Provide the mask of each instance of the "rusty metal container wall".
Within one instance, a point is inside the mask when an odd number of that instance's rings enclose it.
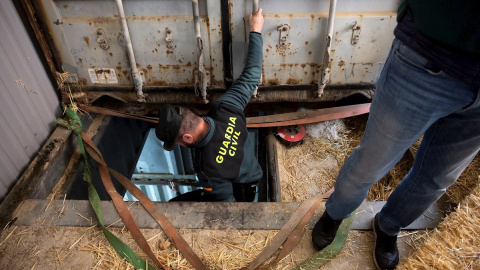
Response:
[[[48,24],[63,65],[63,70],[75,73],[86,88],[97,86],[115,88],[131,88],[133,84],[119,17],[118,9],[114,1],[87,1],[41,0]],[[194,71],[197,64],[196,42],[192,11],[192,0],[138,1],[124,0],[124,8],[136,62],[146,88],[151,87],[193,86],[195,82]],[[210,81],[209,87],[224,87],[223,72],[219,1],[199,1],[200,27],[204,50],[203,55],[205,70],[209,71]]]
[[[60,115],[59,101],[28,35],[11,1],[0,1],[0,60],[0,166],[0,199],[4,197],[8,189],[17,179],[22,170],[26,167],[50,134],[55,125],[54,119]]]
[[[299,1],[277,0],[264,0],[259,2],[259,7],[263,9],[265,16],[265,23],[263,31],[264,45],[263,77],[262,84],[267,85],[302,85],[318,83],[326,46],[326,35],[330,0],[305,0]],[[400,1],[396,0],[379,1],[375,0],[338,0],[336,7],[332,45],[332,50],[329,61],[331,68],[331,76],[330,85],[366,84],[375,83],[386,59],[393,36],[393,30],[396,25],[396,12]],[[234,79],[240,75],[246,54],[246,40],[248,36],[248,15],[252,10],[252,0],[244,1],[230,1],[230,11],[232,19],[232,50],[236,52],[232,57]],[[281,26],[288,28],[285,45],[280,44]],[[353,29],[355,25],[360,26],[360,33],[356,43],[352,43]]]
[[[278,86],[299,86],[299,90],[312,89],[322,81],[323,69],[330,67],[328,86],[354,86],[358,88],[372,89],[384,64],[393,36],[393,30],[396,24],[396,13],[400,0],[345,0],[337,1],[329,59],[325,59],[330,0],[305,0],[299,1],[277,0],[260,0],[258,6],[264,9],[265,23],[263,32],[264,44],[264,61],[261,85],[272,91],[286,89]],[[196,74],[199,63],[203,62],[208,90],[223,89],[239,76],[244,64],[248,39],[248,15],[253,9],[253,0],[233,1],[215,1],[199,0],[200,33],[203,41],[203,60],[199,62],[192,6],[191,0],[163,0],[159,1],[143,0],[122,0],[139,74],[142,78],[144,91],[153,93],[146,101],[156,103],[164,97],[168,100],[176,99],[170,95],[177,92],[180,100],[180,93],[193,90],[200,82]],[[87,103],[103,95],[108,95],[130,103],[134,100],[121,95],[133,91],[134,85],[118,8],[114,1],[100,0],[39,0],[42,15],[56,51],[57,62],[61,64],[61,70],[75,74],[90,98]],[[295,92],[285,92],[285,100],[289,100],[289,95],[296,96]]]

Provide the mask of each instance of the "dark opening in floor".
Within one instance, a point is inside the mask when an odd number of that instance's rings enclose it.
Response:
[[[194,151],[176,144],[172,151],[167,151],[163,149],[163,142],[157,139],[155,135],[155,129],[151,128],[148,132],[132,176],[131,181],[138,187],[153,201],[167,201],[181,194],[202,188],[195,174],[194,169],[193,157]],[[252,142],[245,144],[253,147],[252,151],[255,153],[255,157],[259,160],[259,133],[258,129],[249,129],[249,134],[248,139]],[[259,186],[250,191],[247,188],[239,192],[249,192],[253,194],[236,194],[236,201],[252,201],[258,201]],[[124,197],[125,201],[136,201],[133,195],[127,191]]]

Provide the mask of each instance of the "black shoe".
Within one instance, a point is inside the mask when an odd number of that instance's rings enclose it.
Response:
[[[390,236],[381,231],[378,225],[378,213],[373,220],[373,230],[375,238],[374,254],[373,256],[375,264],[379,270],[391,270],[395,269],[399,261],[399,254],[397,244],[397,236]]]
[[[334,220],[328,215],[326,210],[315,225],[312,232],[312,241],[314,248],[320,251],[332,243],[334,239],[338,229],[342,221],[343,220]]]

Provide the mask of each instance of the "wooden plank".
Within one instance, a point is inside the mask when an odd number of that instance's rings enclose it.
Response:
[[[365,104],[362,104],[345,106],[321,109],[315,110],[294,112],[290,113],[280,114],[247,118],[247,127],[270,127],[285,126],[301,124],[307,124],[331,120],[350,117],[353,116],[368,113],[370,109],[370,102]]]
[[[41,149],[38,154],[30,164],[12,189],[8,194],[0,205],[0,228],[2,228],[13,218],[12,213],[20,202],[30,197],[33,191],[37,190],[38,185],[44,185],[43,181],[46,179],[42,178],[55,170],[52,170],[53,165],[66,164],[70,155],[73,153],[73,148],[67,143],[71,133],[71,131],[63,127],[57,127],[53,133]],[[54,181],[54,178],[50,178],[46,180]]]
[[[155,202],[156,206],[166,215],[176,229],[216,229],[223,230],[227,229],[252,230],[280,230],[300,204],[295,202],[286,203],[272,202],[244,203],[230,202]],[[93,211],[88,201],[68,200],[56,200],[52,201],[46,200],[25,200],[17,209],[14,214],[17,219],[14,225],[45,226],[76,226],[83,227],[97,224]],[[371,221],[376,213],[382,208],[385,202],[364,202],[357,211],[352,229],[363,230],[371,229]],[[440,221],[443,212],[435,206],[427,210],[426,214],[405,229],[416,229],[435,228]],[[133,202],[128,204],[134,218],[140,228],[159,228],[158,224],[138,202]],[[104,222],[106,226],[113,224],[112,227],[123,227],[124,225],[113,205],[110,201],[102,201],[102,207],[104,215]],[[324,208],[323,203],[317,210],[307,228],[312,229],[315,223],[323,212]]]
[[[47,197],[58,183],[67,168],[73,154],[77,145],[77,141],[75,136],[71,136],[72,131],[58,125],[57,127],[45,143],[36,156],[25,170],[13,188],[7,195],[4,200],[0,205],[0,228],[3,228],[9,221],[13,219],[12,213],[23,200],[28,199],[42,199]],[[85,115],[82,119],[84,128],[89,130],[89,132],[95,132],[99,127],[94,127],[90,129],[93,119],[89,116]],[[105,116],[99,116],[99,119],[103,119]]]
[[[55,185],[50,184],[48,188],[42,188],[46,191],[39,193],[38,191],[33,194],[30,198],[37,199],[58,199],[63,198],[65,194],[72,185],[72,181],[71,177],[75,172],[78,168],[78,166],[82,160],[82,155],[80,149],[74,145],[75,151],[69,155],[70,157],[69,162],[55,165],[56,170],[53,174],[48,177],[53,178],[57,178],[57,181],[48,181],[50,182],[54,182]],[[88,122],[89,126],[86,132],[90,137],[94,137],[97,133],[101,126],[105,123],[108,116],[102,115],[95,115],[93,120],[90,125],[90,115]],[[49,192],[48,196],[45,195],[46,192]],[[84,121],[85,123],[85,116]]]

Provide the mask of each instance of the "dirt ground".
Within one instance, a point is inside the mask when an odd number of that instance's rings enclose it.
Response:
[[[113,251],[98,227],[83,228],[79,227],[39,227],[13,226],[2,232],[0,240],[0,269],[134,269]],[[277,231],[245,231],[231,230],[227,231],[211,230],[181,230],[180,233],[204,262],[209,269],[239,269],[247,265],[273,237]],[[344,248],[334,259],[319,269],[375,269],[372,261],[373,237],[372,232],[351,231]],[[157,255],[165,260],[174,269],[193,269],[168,240],[162,230],[142,230]],[[292,269],[315,252],[310,241],[311,231],[307,231],[294,251],[279,263],[274,269]],[[423,240],[424,232],[406,232],[399,237],[399,247],[402,258],[407,256],[409,250]],[[144,258],[146,256],[138,249],[126,230],[117,229],[111,230]]]

